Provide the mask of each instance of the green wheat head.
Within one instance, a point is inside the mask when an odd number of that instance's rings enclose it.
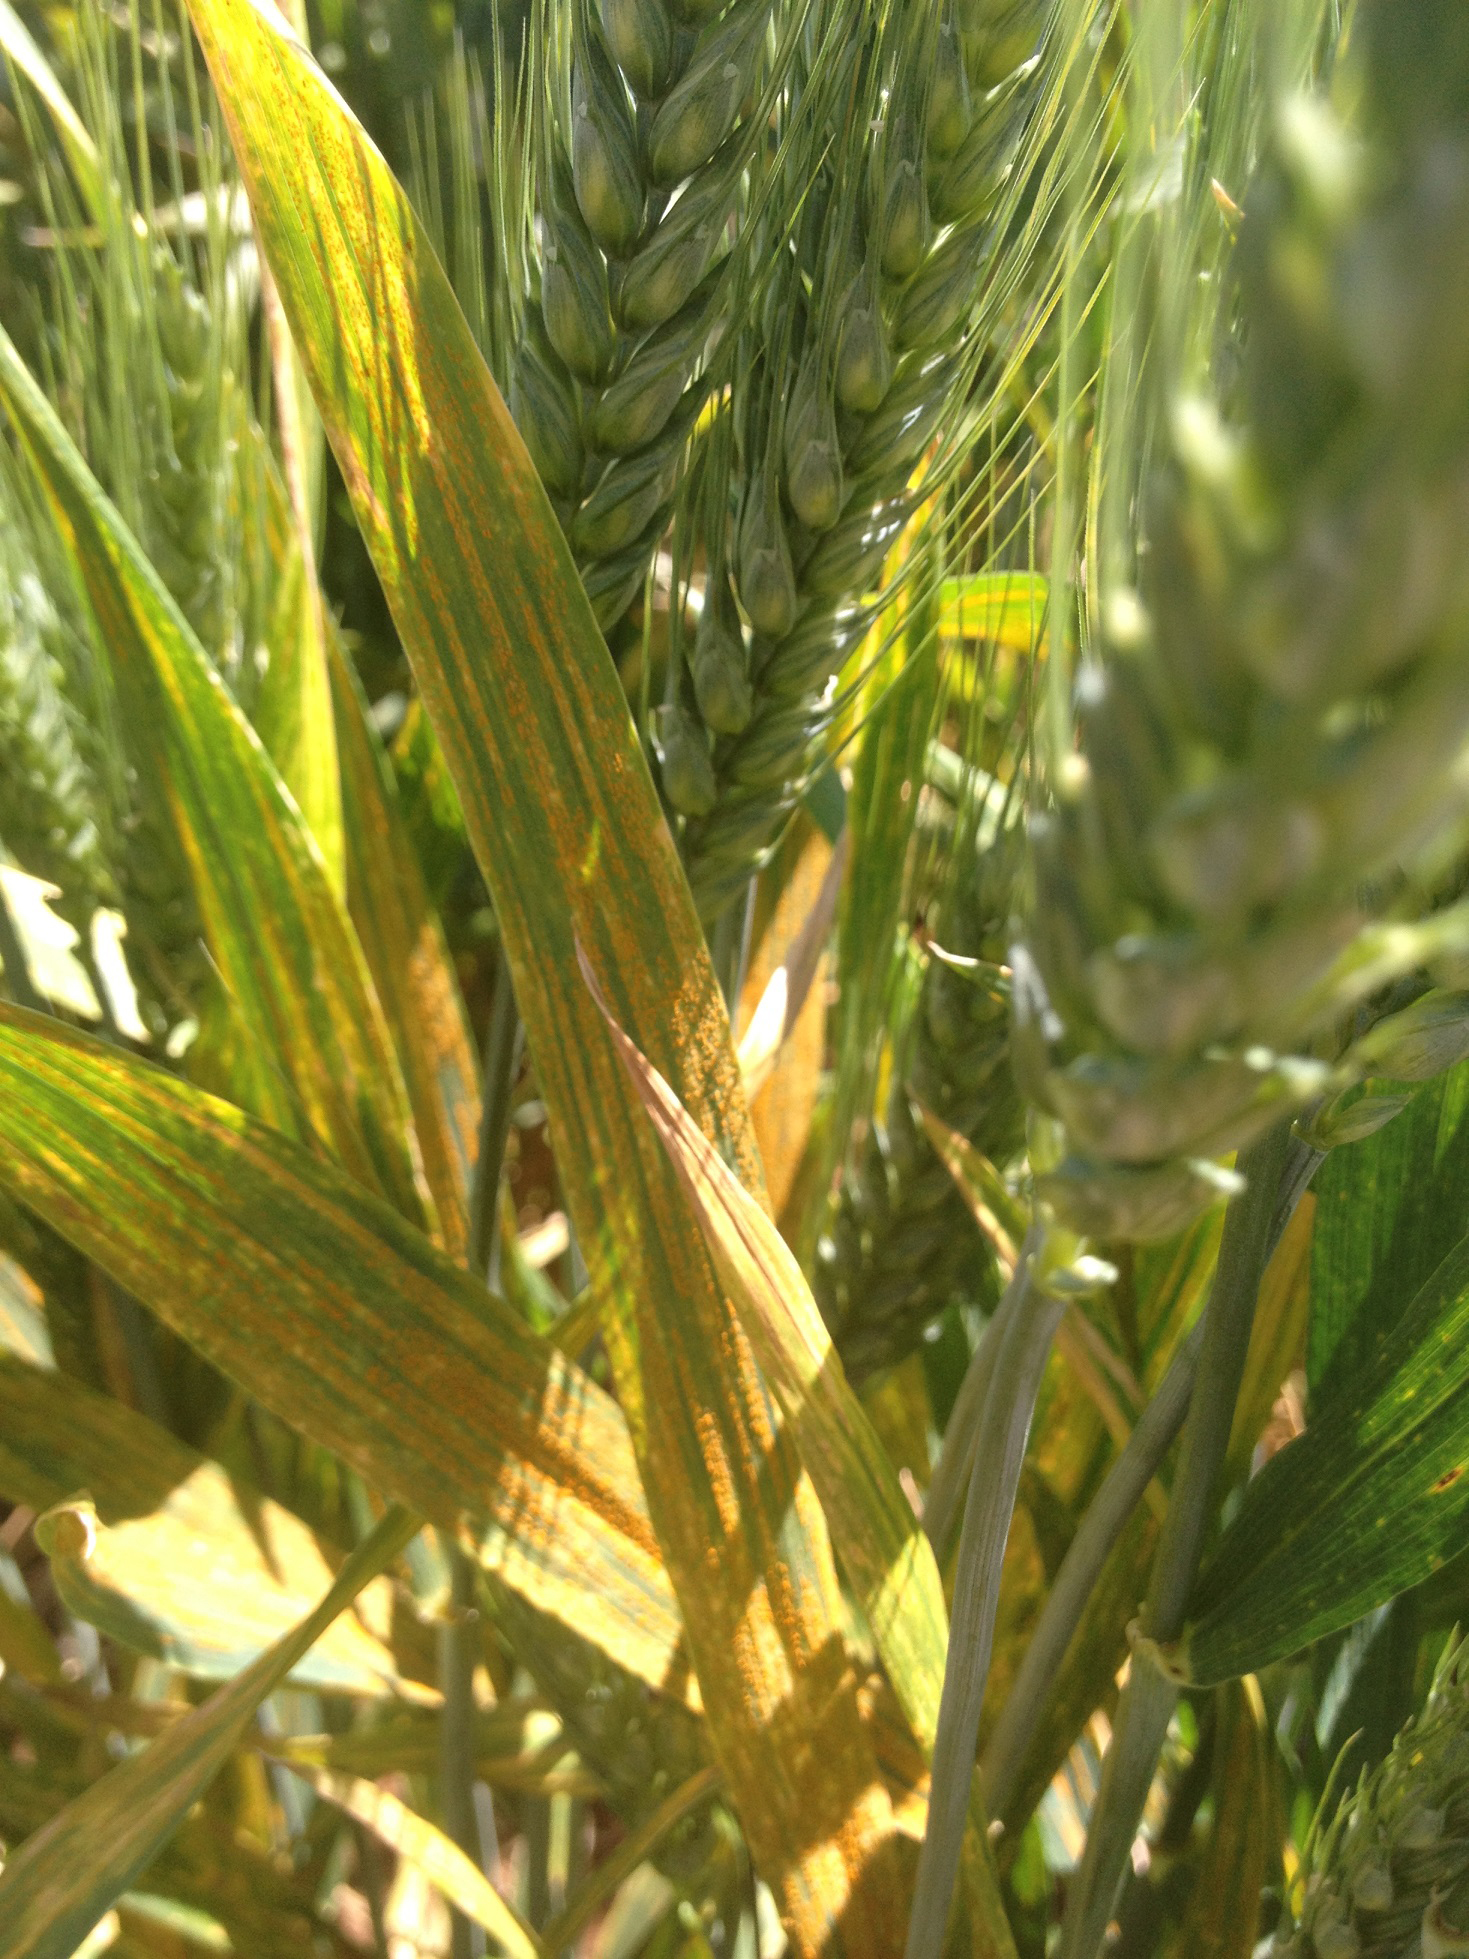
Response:
[[[1350,1012],[1407,970],[1454,981],[1455,912],[1416,927],[1428,884],[1453,856],[1464,809],[1458,759],[1469,719],[1461,533],[1469,482],[1469,356],[1453,322],[1463,310],[1469,199],[1469,103],[1462,95],[1464,20],[1456,8],[1365,9],[1358,24],[1366,102],[1360,147],[1319,97],[1284,102],[1238,239],[1236,299],[1244,343],[1229,387],[1176,375],[1166,449],[1145,477],[1138,579],[1102,595],[1105,660],[1087,659],[1077,678],[1075,751],[1056,760],[1053,809],[1033,827],[1033,905],[1016,960],[1018,1050],[1029,1094],[1065,1127],[1066,1153],[1040,1184],[1065,1220],[1098,1236],[1149,1238],[1171,1234],[1229,1184],[1216,1159],[1360,1075],[1433,1072],[1423,1039],[1440,998],[1350,1047]]]

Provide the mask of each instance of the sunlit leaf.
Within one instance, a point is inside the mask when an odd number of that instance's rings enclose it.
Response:
[[[842,1918],[861,1947],[895,1943],[892,1819],[847,1680],[835,1569],[822,1517],[789,1438],[769,1426],[768,1401],[730,1303],[720,1295],[704,1245],[575,970],[577,934],[606,973],[617,1015],[757,1189],[760,1181],[720,994],[685,881],[613,665],[544,492],[419,225],[379,154],[271,10],[235,0],[193,0],[192,9],[271,268],[369,550],[455,780],[477,858],[490,886],[579,1244],[594,1275],[608,1279],[605,1339],[715,1736],[757,1862],[779,1896],[796,1946],[822,1948]]]
[[[0,1875],[0,1947],[10,1959],[66,1959],[166,1841],[239,1744],[261,1701],[274,1690],[357,1593],[398,1555],[418,1526],[403,1511],[390,1512],[351,1558],[317,1608],[248,1668],[143,1750],[110,1771],[13,1852]]]
[[[280,1506],[236,1482],[146,1418],[60,1374],[46,1373],[18,1359],[0,1356],[0,1495],[46,1514],[36,1526],[38,1540],[51,1556],[55,1583],[68,1609],[126,1645],[202,1677],[228,1678],[299,1620],[332,1581],[332,1569],[307,1527]],[[398,1678],[392,1654],[350,1614],[328,1631],[303,1663],[302,1683],[373,1696],[421,1689]]]
[[[543,1949],[537,1937],[504,1900],[470,1858],[433,1825],[384,1788],[364,1778],[292,1763],[293,1772],[302,1777],[316,1792],[370,1830],[392,1850],[418,1867],[452,1905],[486,1929],[510,1959],[536,1959]]]
[[[328,642],[346,832],[348,908],[399,1053],[427,1181],[434,1200],[446,1249],[459,1256],[467,1242],[469,1181],[478,1147],[478,1067],[449,953],[401,814],[396,783],[339,634],[328,624]]]
[[[845,1572],[862,1607],[898,1700],[925,1755],[931,1756],[937,1729],[947,1642],[947,1614],[937,1562],[881,1442],[852,1389],[800,1267],[768,1215],[750,1198],[661,1076],[608,1016],[618,1049],[685,1189],[729,1290],[744,1308],[746,1328],[782,1411],[794,1429],[828,1517]],[[982,1865],[969,1877],[988,1933],[995,1935],[1003,1921],[1001,1907]],[[587,965],[587,983],[601,1003],[596,977]]]

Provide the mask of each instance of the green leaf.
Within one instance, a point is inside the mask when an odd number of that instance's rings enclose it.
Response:
[[[231,1106],[103,1045],[15,1008],[0,1008],[0,1180],[268,1408],[351,1463],[378,1489],[472,1540],[484,1565],[649,1684],[687,1691],[681,1625],[648,1522],[623,1420],[611,1399],[385,1204],[336,1170]]]
[[[1195,1592],[1182,1648],[1190,1677],[1205,1685],[1256,1670],[1350,1624],[1398,1592],[1427,1578],[1463,1546],[1469,1490],[1469,1239],[1463,1239],[1417,1294],[1405,1313],[1378,1333],[1360,1369],[1313,1418],[1305,1434],[1269,1461],[1247,1488],[1241,1506]]]
[[[224,687],[182,615],[81,458],[8,338],[0,329],[0,397],[20,435],[80,571],[137,737],[168,800],[191,873],[209,948],[250,1045],[250,1106],[281,1130],[322,1144],[362,1181],[380,1189],[410,1217],[424,1216],[409,1145],[410,1115],[397,1063],[354,935],[328,880],[321,857],[262,745]]]
[[[417,1529],[416,1520],[391,1510],[348,1561],[334,1584],[312,1612],[245,1671],[147,1747],[111,1771],[18,1847],[0,1874],[0,1949],[11,1959],[65,1959],[166,1842],[242,1740],[260,1702],[283,1681],[342,1610],[397,1556]]]
[[[1374,1335],[1399,1314],[1460,1238],[1463,1222],[1462,1194],[1469,1185],[1469,1073],[1467,1062],[1424,1086],[1401,1115],[1369,1137],[1331,1151],[1315,1176],[1316,1221],[1313,1241],[1307,1371],[1314,1406],[1335,1361],[1343,1374],[1351,1374]]]
[[[0,1495],[43,1513],[36,1536],[51,1556],[54,1580],[67,1608],[127,1646],[204,1678],[229,1678],[299,1620],[332,1581],[332,1568],[305,1524],[117,1401],[95,1394],[70,1378],[0,1356]],[[341,1619],[312,1650],[295,1677],[300,1684],[370,1696],[424,1690],[400,1680],[390,1651],[353,1617]],[[85,1514],[90,1520],[80,1534],[65,1521]]]
[[[319,71],[266,7],[230,0],[190,2],[251,200],[258,232],[360,524],[459,792],[469,834],[493,897],[579,1243],[610,1304],[604,1335],[720,1755],[762,1871],[777,1893],[797,1950],[828,1947],[836,1929],[862,1949],[896,1945],[893,1826],[847,1668],[834,1563],[823,1520],[788,1435],[770,1425],[768,1399],[732,1306],[718,1287],[701,1237],[575,968],[578,935],[606,983],[617,1018],[755,1190],[760,1182],[723,1005],[687,886],[612,662],[543,489],[420,226],[381,158]]]

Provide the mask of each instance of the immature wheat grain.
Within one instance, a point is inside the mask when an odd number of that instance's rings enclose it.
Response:
[[[1023,1113],[1009,1065],[1009,999],[1003,964],[1023,846],[1023,827],[1012,817],[981,848],[972,836],[959,842],[956,886],[936,925],[944,953],[981,964],[971,971],[932,957],[918,999],[909,1064],[889,1095],[885,1122],[873,1126],[856,1163],[847,1170],[832,1222],[818,1246],[812,1287],[850,1375],[856,1379],[904,1357],[933,1318],[958,1299],[992,1309],[1001,1290],[993,1249],[976,1233],[953,1179],[915,1118],[914,1099],[994,1161],[1006,1164],[1023,1141]]]

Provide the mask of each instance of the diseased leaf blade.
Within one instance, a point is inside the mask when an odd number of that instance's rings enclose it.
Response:
[[[399,806],[397,786],[339,634],[328,624],[328,653],[336,722],[347,853],[347,906],[399,1053],[424,1167],[446,1249],[458,1257],[467,1243],[469,1182],[478,1150],[478,1066],[449,953]]]
[[[726,1286],[744,1310],[744,1322],[766,1378],[796,1437],[826,1512],[846,1575],[862,1606],[893,1689],[925,1757],[931,1758],[937,1731],[949,1627],[942,1584],[933,1550],[900,1486],[891,1460],[850,1384],[799,1265],[767,1213],[750,1198],[661,1076],[609,1017],[617,1047],[700,1222]],[[1010,1940],[980,1834],[966,1852],[966,1874],[985,1936],[1003,1952]],[[584,969],[595,998],[603,1000],[590,966]]]
[[[149,753],[188,863],[209,948],[249,1045],[250,1106],[284,1132],[317,1141],[363,1182],[381,1190],[410,1218],[424,1215],[410,1147],[411,1120],[398,1066],[354,934],[330,886],[322,859],[257,736],[234,703],[168,592],[83,461],[7,336],[0,329],[0,398],[19,433],[78,566],[138,742]]]
[[[1205,1685],[1255,1670],[1357,1620],[1395,1594],[1425,1579],[1463,1547],[1469,1486],[1469,1244],[1462,1239],[1399,1317],[1381,1331],[1358,1370],[1312,1418],[1305,1434],[1271,1459],[1253,1482],[1194,1594],[1183,1646],[1191,1676]]]
[[[143,1750],[114,1768],[19,1846],[0,1873],[0,1947],[9,1959],[66,1959],[168,1839],[244,1737],[258,1706],[285,1678],[350,1601],[399,1554],[417,1528],[414,1518],[394,1509],[349,1559],[327,1594],[303,1620],[248,1668]]]
[[[751,1188],[760,1181],[721,999],[687,886],[610,658],[541,485],[406,198],[338,97],[269,10],[242,0],[192,0],[191,8],[251,198],[257,229],[370,552],[458,788],[470,837],[492,893],[579,1242],[594,1276],[608,1280],[605,1337],[721,1758],[753,1847],[798,1949],[889,1950],[898,1940],[892,1816],[861,1721],[843,1642],[839,1591],[824,1522],[789,1438],[770,1424],[768,1397],[704,1246],[575,970],[576,935],[614,980],[614,1009],[708,1132],[733,1151]]]
[[[233,1107],[120,1053],[15,1008],[0,1008],[0,1180],[264,1404],[355,1466],[375,1487],[472,1540],[483,1563],[551,1615],[565,1618],[642,1681],[686,1692],[681,1624],[647,1517],[622,1417],[608,1397],[377,1197]]]

